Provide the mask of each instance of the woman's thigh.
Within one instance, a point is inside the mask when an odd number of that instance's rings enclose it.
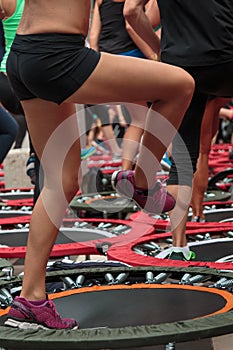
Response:
[[[101,53],[101,57],[99,62],[95,69],[90,76],[80,88],[65,101],[72,102],[90,104],[117,102],[130,102],[145,101],[166,100],[173,97],[179,93],[179,88],[183,89],[186,81],[190,84],[191,77],[184,71],[180,68],[163,63],[144,59],[140,59],[132,57],[120,56],[103,53]]]
[[[55,103],[39,99],[32,99],[21,102],[25,111],[27,123],[31,139],[36,153],[42,162],[45,173],[49,171],[56,175],[58,171],[60,172],[62,168],[70,169],[73,172],[77,172],[77,165],[80,160],[80,148],[79,135],[75,105],[66,103],[59,106]]]

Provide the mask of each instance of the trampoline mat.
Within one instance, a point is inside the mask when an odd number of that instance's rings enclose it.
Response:
[[[31,192],[12,193],[8,192],[10,193],[1,193],[1,198],[4,200],[14,200],[29,199],[33,198],[33,193]]]
[[[218,222],[222,220],[229,219],[233,218],[233,209],[231,208],[227,209],[225,209],[219,210],[221,209],[215,210],[204,210],[204,212],[205,218],[207,222]]]
[[[135,285],[130,287],[119,286],[112,289],[111,286],[101,287],[94,292],[92,287],[86,292],[75,290],[69,295],[65,292],[54,294],[51,297],[56,306],[58,312],[64,317],[71,317],[79,320],[80,329],[100,327],[108,327],[112,328],[132,326],[151,325],[189,320],[212,315],[220,311],[224,312],[226,305],[226,299],[221,295],[213,292],[204,287],[199,289],[194,287],[174,285],[169,287],[155,286],[144,287]],[[2,326],[5,319],[5,315],[0,317],[0,325]]]
[[[204,197],[203,202],[218,201],[223,201],[227,200],[231,198],[231,193],[222,191],[220,190],[210,190],[206,192]]]
[[[21,216],[29,215],[30,212],[26,211],[8,210],[10,211],[5,210],[1,210],[0,213],[0,219],[3,218],[11,218]]]
[[[80,324],[80,328],[109,327],[113,328],[118,327],[148,325],[185,320],[202,317],[212,314],[225,307],[226,301],[221,295],[212,293],[205,288],[202,290],[180,286],[167,288],[163,287],[154,287],[144,288],[141,286],[137,288],[122,289],[122,285],[120,289],[112,289],[108,286],[104,291],[102,286],[100,291],[83,292],[59,298],[53,300],[56,305],[58,312],[65,317],[72,317],[78,319]]]
[[[219,240],[215,240],[206,242],[206,243],[201,242],[203,243],[194,244],[194,245],[190,244],[190,248],[196,253],[196,260],[199,261],[216,261],[230,255],[232,255],[233,249],[233,240],[228,240],[221,239]]]
[[[90,196],[78,196],[73,199],[69,205],[70,208],[77,211],[78,210],[97,211],[110,213],[114,213],[120,211],[128,212],[131,211],[135,211],[135,205],[133,201],[122,197],[120,197],[117,195],[104,195],[104,193],[101,197],[100,195],[97,196],[90,194]]]
[[[105,237],[113,237],[113,235],[109,233],[99,230],[89,229],[80,229],[74,230],[65,229],[59,232],[55,244],[67,244],[77,242],[84,242],[101,239]],[[22,230],[10,230],[6,233],[0,233],[0,241],[1,245],[5,245],[9,247],[13,246],[16,247],[27,246],[28,231]]]

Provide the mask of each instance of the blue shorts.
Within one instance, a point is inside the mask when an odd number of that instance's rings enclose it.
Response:
[[[125,52],[120,53],[119,55],[128,56],[140,58],[146,58],[144,54],[138,49],[135,49]]]
[[[94,70],[100,59],[100,53],[89,48],[85,47],[85,36],[78,34],[43,33],[41,34],[17,35],[16,36],[11,48],[7,63],[7,73],[13,88],[17,96],[21,100],[27,100],[37,98],[52,101],[58,104],[63,102],[82,86]]]

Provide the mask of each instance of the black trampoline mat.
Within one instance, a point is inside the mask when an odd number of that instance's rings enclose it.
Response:
[[[110,197],[95,198],[89,199],[85,201],[81,202],[75,201],[75,200],[71,202],[69,206],[73,209],[79,210],[83,209],[88,210],[94,210],[112,212],[116,210],[130,210],[134,207],[134,203],[130,200],[125,198],[120,197],[108,196]]]
[[[26,193],[5,193],[1,194],[1,198],[4,200],[14,200],[29,199],[33,198],[33,193],[27,192],[29,193],[24,192]]]
[[[220,240],[212,242],[210,241],[206,244],[190,245],[190,249],[196,253],[196,259],[194,260],[200,261],[213,262],[233,254],[233,241],[222,240],[222,242],[220,238]]]
[[[26,211],[25,212],[21,211],[1,211],[0,214],[0,219],[3,218],[9,218],[28,215],[31,213]]]
[[[216,201],[220,201],[229,200],[227,199],[231,198],[231,193],[222,191],[220,190],[210,190],[206,192],[204,197],[203,202]]]
[[[202,317],[216,312],[226,306],[226,300],[222,295],[213,293],[206,287],[205,291],[192,289],[186,289],[179,286],[178,288],[146,288],[114,289],[94,291],[88,292],[83,292],[59,298],[53,300],[56,305],[58,312],[65,317],[72,317],[78,320],[81,328],[88,328],[108,326],[112,328],[118,327],[148,325],[158,324],[170,322],[174,322]]]
[[[65,232],[59,231],[55,244],[69,244],[79,242],[84,242],[106,238],[106,234],[101,235],[100,230],[96,232],[93,228],[93,230],[76,230],[67,232],[67,236]],[[14,232],[12,229],[12,232],[6,233],[0,233],[0,243],[1,245],[5,245],[9,247],[18,247],[25,246],[27,245],[28,231],[19,230],[18,232]]]
[[[218,222],[222,220],[229,219],[233,218],[233,209],[231,208],[228,209],[220,210],[221,209],[217,210],[204,211],[205,216],[205,220],[208,222]]]

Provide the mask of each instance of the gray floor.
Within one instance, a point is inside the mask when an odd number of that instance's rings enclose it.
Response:
[[[228,335],[219,337],[213,338],[213,342],[214,350],[232,350],[233,348],[233,334]],[[201,349],[199,350],[203,350],[205,349]],[[233,319],[232,322],[233,324]]]

